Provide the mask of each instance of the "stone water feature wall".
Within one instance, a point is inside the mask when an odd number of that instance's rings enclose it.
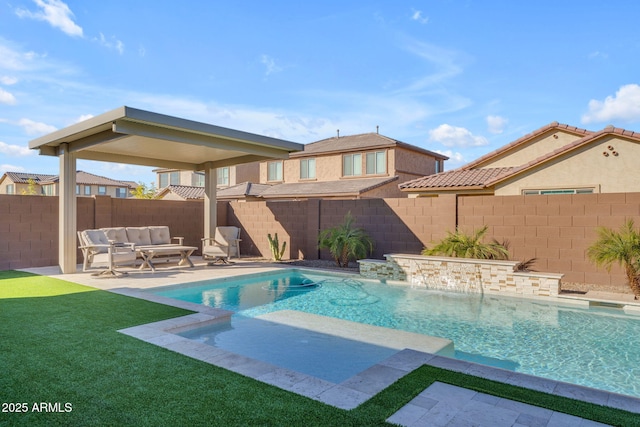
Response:
[[[500,261],[428,256],[397,254],[385,255],[386,260],[359,260],[360,274],[364,277],[368,278],[405,281],[416,287],[422,287],[463,292],[490,293],[497,294],[534,296],[558,296],[562,274],[534,272],[517,272],[513,270],[518,261]]]

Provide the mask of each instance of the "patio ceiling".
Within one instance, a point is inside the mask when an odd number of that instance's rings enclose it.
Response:
[[[58,156],[60,144],[68,144],[68,153],[74,153],[75,158],[187,170],[202,170],[206,168],[215,168],[275,158],[287,158],[290,152],[303,150],[303,145],[283,140],[132,108],[124,106],[31,141],[28,148],[38,149],[41,155]]]

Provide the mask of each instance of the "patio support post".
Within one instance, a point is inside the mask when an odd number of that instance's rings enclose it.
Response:
[[[204,172],[205,172],[205,186],[204,209],[204,238],[211,238],[215,237],[215,229],[217,225],[217,199],[216,195],[217,179],[217,169],[213,168],[206,164]]]
[[[60,171],[58,191],[59,201],[59,266],[62,273],[75,273],[77,261],[76,242],[77,214],[77,207],[75,191],[76,183],[76,154],[69,151],[69,144],[63,142],[58,149],[58,154],[60,162]]]

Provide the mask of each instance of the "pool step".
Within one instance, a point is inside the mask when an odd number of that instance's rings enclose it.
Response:
[[[339,319],[293,310],[283,310],[256,316],[260,319],[293,327],[307,329],[315,332],[368,343],[397,350],[410,349],[428,353],[436,353],[440,355],[453,357],[455,351],[453,341],[448,339],[376,326]]]

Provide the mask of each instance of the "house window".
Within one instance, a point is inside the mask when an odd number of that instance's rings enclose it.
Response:
[[[42,194],[48,196],[53,196],[54,194],[54,185],[45,185],[43,186],[42,187]]]
[[[106,195],[107,193],[106,186],[98,186],[98,194],[101,195]]]
[[[6,187],[6,194],[15,194],[14,184],[8,184]]]
[[[75,188],[76,187],[75,193],[76,195],[80,195],[80,185],[76,184]]]
[[[442,165],[441,160],[436,160],[435,163],[435,173],[439,173],[442,172]]]
[[[122,187],[118,187],[120,188],[116,188],[116,194],[115,192],[116,198],[126,198],[127,196],[127,189]]]
[[[273,161],[268,163],[268,168],[267,181],[283,181],[283,161]]]
[[[205,183],[205,177],[204,173],[200,172],[195,172],[192,176],[192,186],[199,187],[204,187]]]
[[[86,196],[90,196],[91,194],[91,186],[87,185],[85,185],[84,188],[84,195]]]
[[[557,189],[535,190],[523,190],[522,195],[544,195],[567,194],[593,194],[593,188],[578,188],[576,189]]]
[[[316,170],[315,163],[316,165],[315,159],[300,159],[300,179],[316,179]]]
[[[228,186],[229,184],[229,167],[224,167],[222,168],[218,168],[217,171],[217,185]]]
[[[169,185],[179,185],[180,183],[180,174],[179,170],[174,172],[170,172],[160,173],[159,176],[159,182],[160,188],[163,188],[168,186]]]
[[[366,154],[366,175],[379,174],[386,174],[386,154],[383,150],[379,152],[372,152]]]
[[[343,176],[358,176],[362,175],[362,158],[361,154],[344,154],[343,157]]]

